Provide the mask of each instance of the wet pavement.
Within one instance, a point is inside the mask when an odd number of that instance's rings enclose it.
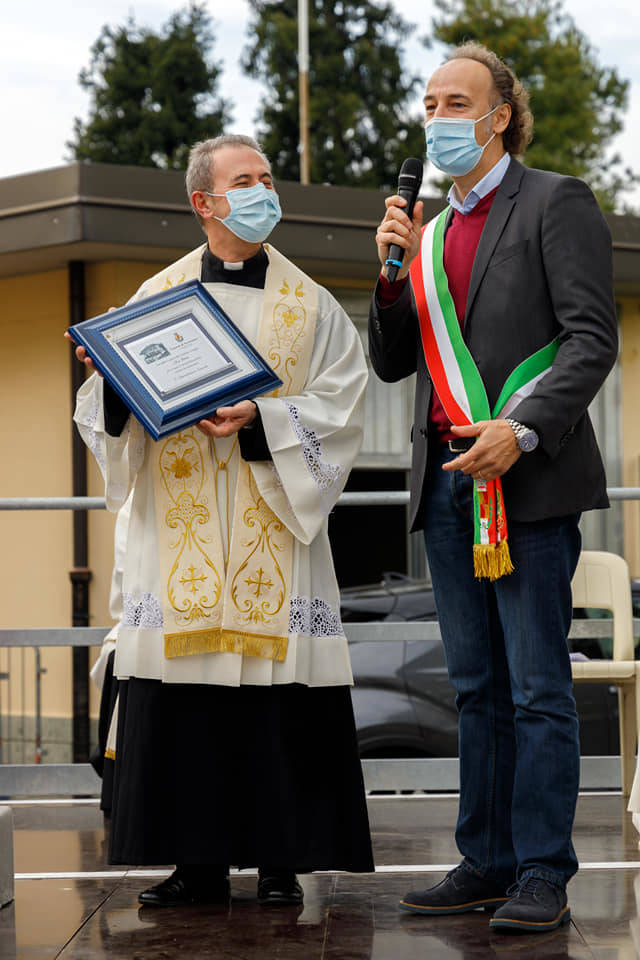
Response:
[[[569,886],[572,923],[556,932],[539,936],[490,933],[485,911],[449,918],[415,917],[399,911],[396,903],[407,890],[431,885],[458,859],[452,837],[458,799],[449,797],[370,798],[369,805],[377,868],[376,875],[316,874],[300,877],[305,893],[304,908],[262,908],[256,902],[256,876],[246,871],[232,874],[232,901],[227,905],[172,909],[139,908],[137,893],[159,879],[139,864],[130,870],[106,864],[105,829],[96,803],[14,805],[16,895],[14,903],[0,911],[0,960],[95,960],[164,960],[170,958],[237,960],[326,960],[405,960],[424,957],[457,960],[498,956],[622,960],[640,957],[640,853],[637,836],[621,796],[581,796],[573,839],[583,868]]]

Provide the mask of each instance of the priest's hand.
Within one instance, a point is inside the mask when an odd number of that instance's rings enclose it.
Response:
[[[242,428],[251,425],[257,416],[257,405],[252,400],[246,400],[231,406],[218,408],[210,418],[201,420],[197,425],[199,430],[207,436],[215,438],[232,436]]]
[[[99,376],[103,376],[95,367],[90,357],[83,346],[76,346],[75,353],[77,359],[85,365],[91,373],[97,372]],[[74,344],[75,342],[68,332],[64,332],[64,337]]]
[[[412,221],[402,209],[408,202],[397,194],[385,199],[386,213],[377,230],[376,239],[378,255],[386,277],[386,261],[389,255],[389,248],[391,244],[395,243],[406,250],[402,266],[398,272],[397,279],[401,279],[408,275],[410,265],[417,254],[420,247],[423,211],[423,201],[415,202]]]
[[[76,346],[75,352],[77,359],[85,365],[91,373],[96,372],[102,377],[100,371],[96,368],[91,359],[86,352],[85,348],[81,346]],[[64,337],[74,344],[75,342],[69,333],[65,331]],[[113,307],[108,308],[108,313],[113,311],[117,308]]]
[[[506,420],[497,419],[464,426],[453,426],[451,431],[460,437],[477,437],[476,441],[470,449],[442,466],[445,471],[459,470],[477,480],[493,480],[503,475],[521,455],[513,429]]]

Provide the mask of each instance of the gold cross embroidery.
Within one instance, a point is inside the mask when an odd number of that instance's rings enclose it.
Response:
[[[199,589],[196,585],[197,581],[203,582],[207,579],[204,575],[196,576],[195,573],[195,569],[192,563],[189,568],[187,568],[191,575],[189,578],[182,577],[179,582],[184,585],[190,584],[191,592],[195,593]]]
[[[248,586],[254,585],[256,587],[254,596],[259,597],[261,592],[262,587],[266,587],[267,589],[273,586],[272,580],[263,579],[264,572],[262,568],[259,568],[257,572],[257,579],[247,578],[245,581]]]

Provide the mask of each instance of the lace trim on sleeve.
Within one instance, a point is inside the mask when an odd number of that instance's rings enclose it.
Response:
[[[327,602],[319,597],[293,596],[290,605],[289,632],[306,635],[315,638],[345,636],[339,614],[333,610]],[[122,626],[146,629],[163,629],[163,616],[160,601],[151,593],[143,592],[138,599],[128,592],[123,594],[123,605]]]
[[[148,592],[143,592],[138,599],[132,594],[124,592],[123,597],[123,603],[122,626],[127,627],[135,627],[145,629],[163,628],[163,616],[161,603],[154,595]]]
[[[96,461],[103,476],[106,478],[106,472],[107,468],[104,444],[99,437],[95,429],[98,417],[99,408],[97,396],[93,395],[91,410],[86,420],[82,425],[83,429],[83,438]]]
[[[293,431],[300,442],[303,456],[307,467],[322,496],[328,511],[333,507],[332,491],[340,484],[345,472],[341,465],[331,464],[323,458],[321,440],[313,430],[302,423],[299,410],[295,405],[285,401]]]
[[[274,484],[279,490],[283,490],[283,484],[277,469],[275,465],[272,461],[267,461],[266,464],[270,470],[272,474]]]
[[[326,601],[318,597],[292,596],[290,605],[289,632],[306,635],[315,638],[345,636],[339,613],[334,611]],[[151,593],[143,592],[138,599],[128,592],[123,594],[123,605],[122,626],[146,629],[163,629],[163,616],[160,601]]]
[[[146,436],[144,430],[138,421],[131,415],[127,421],[122,436],[126,437],[128,445],[128,452],[131,472],[137,474],[141,468],[144,460]]]
[[[289,633],[303,634],[314,638],[344,636],[344,633],[339,613],[333,611],[329,604],[319,597],[291,596],[289,627]]]

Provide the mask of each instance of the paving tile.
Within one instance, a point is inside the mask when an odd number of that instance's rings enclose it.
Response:
[[[638,844],[640,836],[633,826],[631,816],[626,809],[627,801],[620,796],[586,796],[579,797],[573,836],[574,845],[580,860],[593,862],[631,860],[640,861],[640,850]]]
[[[454,834],[457,811],[457,799],[444,798],[406,799],[380,799],[369,800],[369,817],[373,837],[374,857],[377,865],[402,864],[451,863],[459,859],[454,840]]]
[[[100,906],[114,889],[115,882],[88,880],[77,881],[65,880],[16,880],[14,904],[0,912],[0,960],[53,960],[69,939],[73,938],[82,925]]]
[[[0,910],[0,960],[16,960],[17,946],[16,939],[15,916],[15,904],[11,903]]]
[[[640,955],[640,872],[631,870],[580,871],[570,884],[568,890],[574,921],[586,943],[596,956],[607,950],[619,952],[613,954],[617,960],[625,960]]]
[[[122,881],[111,898],[85,925],[61,954],[60,960],[90,960],[107,957],[111,960],[163,960],[167,958],[186,957],[190,960],[257,960],[287,960],[292,959],[321,960],[326,931],[327,908],[333,898],[334,876],[318,875],[303,878],[305,904],[303,908],[262,908],[256,901],[256,878],[233,877],[234,896],[229,905],[167,909],[138,907],[137,896],[144,883],[138,879]]]
[[[31,805],[14,807],[14,852],[16,873],[84,872],[112,870],[121,871],[123,867],[108,865],[108,832],[109,822],[105,820],[97,805],[81,804],[76,806],[57,806]]]
[[[347,960],[474,960],[509,955],[534,960],[626,960],[640,956],[640,870],[584,870],[569,884],[572,924],[543,936],[512,936],[490,932],[487,913],[482,911],[454,918],[413,917],[398,910],[397,902],[408,889],[428,886],[440,879],[444,872],[312,875],[301,878],[305,892],[305,908],[265,909],[256,904],[256,876],[239,875],[231,878],[234,895],[230,905],[170,910],[139,908],[137,893],[155,880],[140,878],[17,881],[15,904],[0,912],[0,960],[150,960],[215,958],[219,960]],[[75,807],[29,806],[14,808],[17,872],[107,871],[107,840],[100,812],[94,804]],[[459,859],[453,838],[458,800],[440,797],[419,800],[377,799],[369,803],[376,860],[379,865],[454,863]],[[574,839],[579,858],[584,861],[640,861],[638,837],[621,797],[585,796],[579,800]]]
[[[478,911],[455,917],[426,917],[409,915],[398,910],[397,903],[407,889],[428,885],[424,874],[378,875],[363,880],[341,875],[338,879],[334,903],[330,914],[326,958],[353,960],[414,960],[419,956],[446,960],[478,960],[496,955],[511,954],[533,960],[553,960],[570,957],[574,960],[592,960],[591,952],[574,925],[542,936],[512,936],[491,932],[489,926],[490,912]],[[369,930],[365,930],[365,916],[370,916]]]

